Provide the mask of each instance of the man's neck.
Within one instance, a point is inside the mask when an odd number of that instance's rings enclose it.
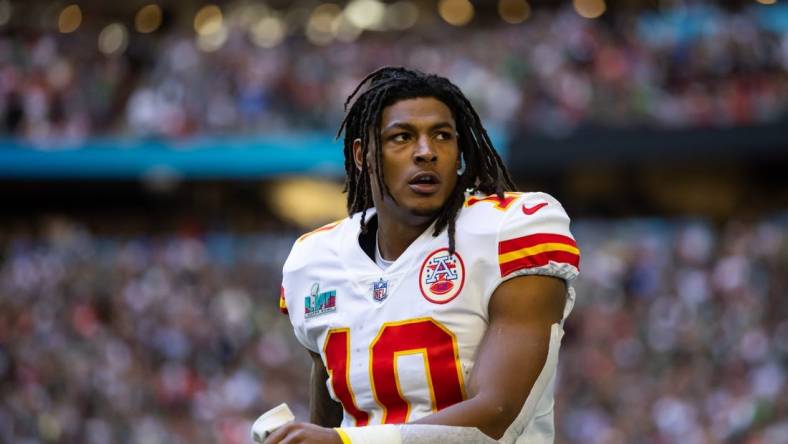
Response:
[[[383,259],[391,261],[396,260],[433,222],[429,220],[422,224],[415,225],[405,224],[378,215],[378,221],[377,240],[381,255]]]

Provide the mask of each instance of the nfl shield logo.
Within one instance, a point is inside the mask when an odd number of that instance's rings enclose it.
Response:
[[[372,287],[373,298],[375,301],[380,302],[386,299],[387,295],[387,291],[388,281],[384,281],[381,277],[380,280],[376,282],[373,282],[373,289]]]

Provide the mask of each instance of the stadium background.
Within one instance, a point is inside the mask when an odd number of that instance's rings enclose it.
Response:
[[[308,361],[277,309],[280,268],[294,238],[303,231],[343,216],[342,158],[333,134],[341,118],[343,100],[364,74],[384,64],[403,65],[447,75],[472,98],[522,190],[547,190],[566,205],[583,255],[577,305],[567,324],[557,395],[557,443],[788,443],[788,298],[788,174],[788,4],[775,0],[711,2],[695,0],[607,1],[338,1],[198,2],[194,1],[54,2],[0,0],[0,443],[247,443],[249,426],[258,413],[286,401],[301,419],[307,418]]]

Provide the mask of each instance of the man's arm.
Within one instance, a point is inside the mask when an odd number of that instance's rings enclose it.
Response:
[[[320,355],[309,350],[313,362],[311,371],[310,392],[310,422],[325,427],[337,427],[341,424],[343,413],[342,405],[331,399],[326,384],[328,375]]]
[[[520,412],[546,361],[552,325],[562,319],[567,285],[561,279],[544,276],[524,276],[511,279],[501,284],[492,295],[489,305],[490,323],[479,349],[467,387],[468,399],[414,422],[418,424],[438,424],[456,426],[477,427],[485,434],[499,440]]]

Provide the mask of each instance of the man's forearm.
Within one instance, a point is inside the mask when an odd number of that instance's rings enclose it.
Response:
[[[517,411],[508,411],[513,409],[496,404],[480,396],[458,403],[413,422],[413,424],[427,424],[460,427],[476,427],[486,435],[496,439],[500,438],[513,419],[517,415]]]

